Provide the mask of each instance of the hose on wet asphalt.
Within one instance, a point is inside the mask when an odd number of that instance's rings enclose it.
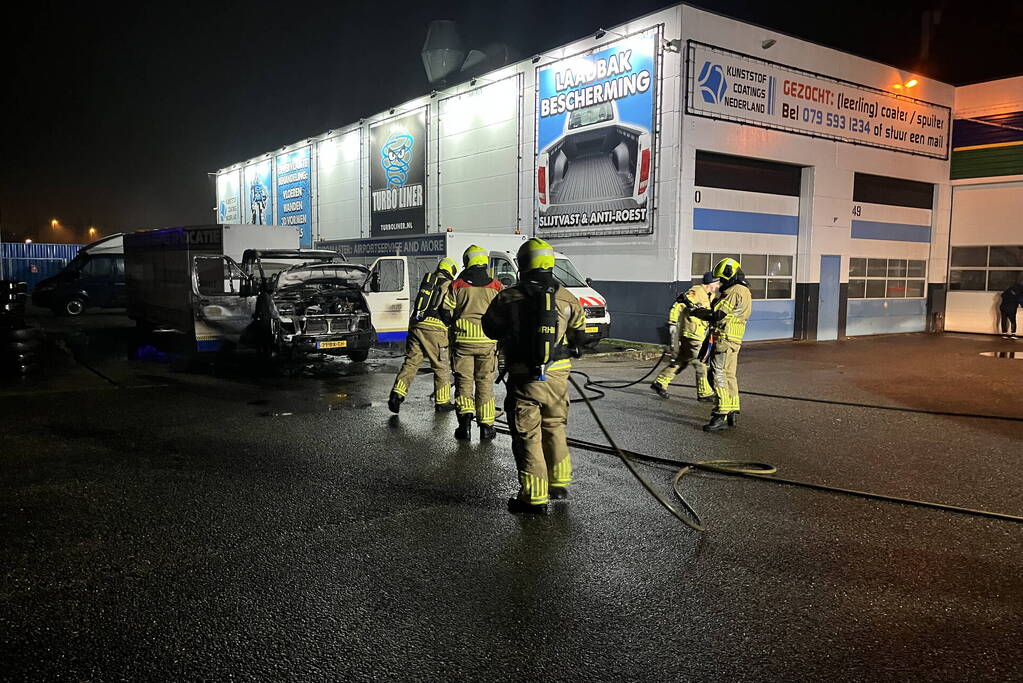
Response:
[[[686,500],[681,487],[684,476],[695,470],[740,477],[855,497],[1014,522],[1023,524],[1023,516],[852,489],[776,476],[777,468],[769,463],[715,459],[691,462],[655,456],[622,449],[617,444],[593,405],[593,401],[607,396],[601,389],[623,389],[644,382],[657,369],[666,356],[662,355],[647,373],[635,381],[595,381],[585,372],[573,370],[572,374],[585,378],[581,384],[570,375],[569,380],[581,397],[570,402],[584,402],[608,444],[600,444],[571,437],[567,439],[569,446],[596,453],[617,456],[648,493],[677,520],[695,531],[705,531],[706,527],[695,508]],[[636,468],[636,463],[678,468],[671,486],[680,506],[672,505]],[[896,407],[850,404],[844,405],[891,410],[901,410]],[[955,415],[965,417],[991,417],[956,413],[934,412],[938,415]],[[769,397],[817,402],[817,400],[775,395]],[[835,404],[840,402],[820,400],[821,403]],[[907,408],[905,412],[926,412]],[[586,394],[587,389],[593,392],[592,397]],[[1002,418],[1016,421],[1023,418]],[[506,427],[502,432],[511,433]]]

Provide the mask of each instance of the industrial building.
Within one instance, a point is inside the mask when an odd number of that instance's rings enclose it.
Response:
[[[676,5],[437,91],[217,172],[217,220],[302,226],[305,244],[330,247],[339,241],[458,231],[494,233],[518,231],[547,239],[575,262],[607,299],[615,338],[662,341],[668,309],[677,292],[724,254],[740,258],[756,298],[747,339],[832,339],[861,335],[944,329],[985,333],[996,332],[998,293],[1023,272],[1023,77],[960,87],[686,5]]]

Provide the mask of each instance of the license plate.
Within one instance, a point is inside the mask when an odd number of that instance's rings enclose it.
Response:
[[[599,332],[599,328],[595,326],[591,327],[586,327],[584,330],[585,333],[597,333]]]
[[[340,341],[325,341],[317,343],[317,348],[323,349],[324,348],[342,348],[347,346],[347,341],[342,340]]]

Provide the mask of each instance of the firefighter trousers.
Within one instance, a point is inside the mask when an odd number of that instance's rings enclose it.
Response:
[[[428,360],[434,375],[435,402],[441,405],[451,403],[451,372],[448,356],[449,337],[446,328],[416,326],[408,333],[405,360],[396,378],[392,391],[402,397],[406,396],[424,358]]]
[[[698,397],[704,397],[711,396],[715,393],[708,380],[708,368],[706,364],[700,361],[698,357],[702,344],[702,340],[683,337],[676,355],[672,363],[665,367],[655,380],[657,384],[666,389],[673,379],[688,366],[691,365],[695,368],[697,392]]]
[[[737,342],[725,340],[718,340],[715,345],[714,353],[711,362],[711,368],[714,390],[717,397],[717,405],[715,412],[721,414],[726,414],[740,411],[739,388],[737,378],[737,362],[741,344]]]
[[[497,358],[496,343],[460,343],[455,341],[452,351],[452,364],[455,377],[457,410],[459,415],[475,413],[479,425],[493,425],[495,418],[494,384],[497,367]]]
[[[505,407],[512,438],[512,448],[516,463],[520,487],[518,495],[520,501],[539,506],[548,502],[550,486],[566,487],[572,482],[572,466],[566,438],[566,428],[569,408],[568,391],[568,370],[548,372],[546,382],[526,377],[509,377]]]

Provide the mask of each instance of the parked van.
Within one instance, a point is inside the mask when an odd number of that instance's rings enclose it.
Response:
[[[83,247],[74,258],[57,274],[40,281],[32,291],[33,305],[52,309],[56,315],[79,316],[88,308],[95,307],[109,308],[125,306],[127,302],[123,243],[123,234],[117,234],[99,240]]]
[[[515,262],[515,253],[528,236],[514,233],[496,234],[462,232],[450,230],[445,233],[394,238],[381,238],[317,241],[317,248],[338,251],[350,262],[366,265],[371,270],[365,293],[379,342],[403,342],[407,336],[411,302],[423,276],[435,269],[440,258],[449,257],[461,266],[463,252],[470,244],[477,244],[490,250],[491,275],[507,286],[518,283],[518,272]],[[582,276],[569,258],[562,254],[556,254],[554,274],[570,292],[578,298],[586,313],[586,344],[593,344],[608,335],[610,320],[605,299],[591,287],[588,279]]]

